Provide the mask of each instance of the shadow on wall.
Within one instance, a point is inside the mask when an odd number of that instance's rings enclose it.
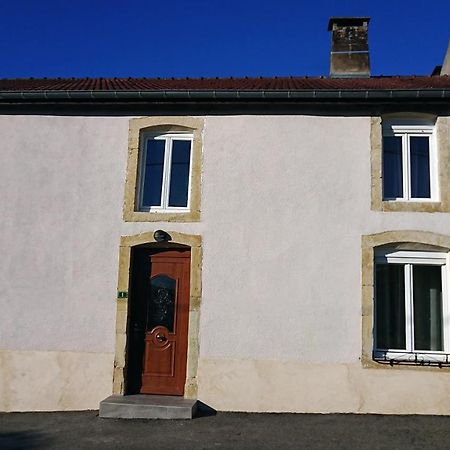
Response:
[[[0,432],[0,449],[16,450],[23,449],[32,449],[49,448],[49,442],[47,438],[44,438],[44,434],[40,432],[32,431],[19,431],[17,432]]]

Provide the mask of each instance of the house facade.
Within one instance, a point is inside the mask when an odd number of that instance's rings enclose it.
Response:
[[[110,395],[159,394],[198,399],[216,409],[226,411],[417,414],[450,414],[450,270],[450,77],[445,64],[437,75],[420,77],[370,77],[366,18],[330,20],[333,37],[330,78],[184,79],[54,79],[0,80],[1,190],[3,198],[1,244],[2,251],[0,337],[0,411],[29,411],[97,409],[100,401]],[[357,64],[350,45],[355,35],[358,39]]]

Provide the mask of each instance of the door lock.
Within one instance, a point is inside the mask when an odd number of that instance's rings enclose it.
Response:
[[[156,340],[158,340],[160,342],[164,342],[168,339],[161,333],[157,333],[156,336]]]

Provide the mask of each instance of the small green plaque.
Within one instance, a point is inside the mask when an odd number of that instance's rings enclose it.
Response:
[[[128,296],[128,292],[126,291],[118,291],[117,298],[121,299],[122,298],[127,298]]]

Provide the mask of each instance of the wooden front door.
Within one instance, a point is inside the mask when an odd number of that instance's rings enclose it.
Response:
[[[190,260],[190,251],[181,251],[171,250],[156,254],[148,255],[150,262],[146,283],[147,287],[144,291],[144,306],[141,311],[145,313],[144,324],[144,345],[140,393],[149,394],[183,395],[186,376],[187,346],[188,340],[189,292]]]

